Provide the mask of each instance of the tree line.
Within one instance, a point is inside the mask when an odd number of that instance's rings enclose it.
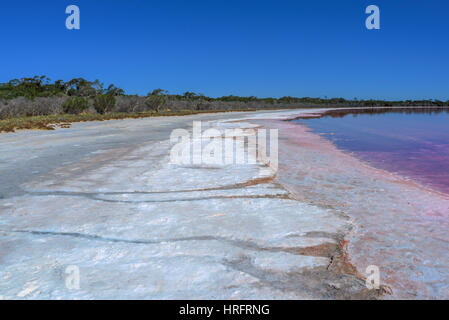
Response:
[[[112,112],[140,112],[145,111],[160,112],[166,110],[236,110],[260,108],[295,108],[319,106],[346,107],[406,106],[449,106],[449,101],[431,100],[409,100],[399,101],[347,99],[341,98],[321,98],[284,96],[280,98],[269,97],[265,98],[229,95],[220,97],[211,97],[188,91],[182,94],[172,94],[162,89],[151,90],[146,96],[130,95],[126,94],[124,90],[112,84],[106,86],[99,80],[91,81],[81,78],[75,78],[69,81],[58,80],[54,81],[44,75],[25,78],[13,79],[5,83],[0,83],[0,118],[21,115],[37,115],[61,112],[68,113],[95,112],[102,114]],[[47,104],[53,104],[50,109]]]
[[[37,97],[48,97],[65,95],[70,96],[89,98],[106,94],[115,96],[126,95],[124,90],[112,84],[106,87],[99,80],[91,81],[81,78],[75,78],[69,81],[57,80],[53,82],[46,75],[28,78],[14,79],[6,83],[0,83],[0,99],[11,99],[19,97],[25,97],[29,99],[33,99]],[[449,101],[442,101],[434,99],[426,100],[400,100],[396,101],[378,100],[359,100],[356,98],[349,100],[342,98],[324,98],[296,97],[286,96],[279,98],[260,98],[253,96],[246,97],[230,95],[214,98],[188,91],[181,95],[177,94],[170,94],[166,91],[161,89],[155,89],[149,92],[147,96],[167,96],[176,100],[201,100],[206,101],[241,102],[245,103],[252,102],[264,102],[273,103],[277,102],[291,104],[295,103],[335,105],[352,104],[357,104],[369,106],[374,106],[378,105],[387,106],[401,105],[406,106],[442,106],[449,105]]]

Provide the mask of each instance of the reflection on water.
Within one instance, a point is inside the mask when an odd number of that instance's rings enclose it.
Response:
[[[334,142],[339,148],[353,153],[358,157],[368,162],[376,167],[403,175],[441,192],[449,193],[449,108],[417,108],[409,109],[378,108],[366,110],[357,109],[329,111],[320,117],[294,120],[304,124]]]

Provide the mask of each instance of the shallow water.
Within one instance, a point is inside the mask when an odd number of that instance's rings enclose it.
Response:
[[[411,180],[407,181],[401,177],[365,164],[357,157],[352,156],[349,152],[343,152],[329,140],[305,126],[292,121],[273,121],[263,126],[279,129],[279,169],[275,181],[290,191],[297,200],[337,210],[349,219],[351,227],[345,236],[346,250],[348,261],[355,266],[361,275],[368,275],[366,269],[370,265],[378,266],[380,271],[380,282],[391,289],[392,295],[386,295],[385,299],[449,299],[449,233],[449,195],[427,189]],[[314,115],[314,111],[302,117]]]
[[[294,120],[307,126],[329,139],[340,149],[351,152],[358,157],[376,167],[413,179],[421,184],[449,195],[449,112],[436,112],[430,113],[393,111],[380,114],[374,113],[344,113],[338,111],[326,113],[323,117],[318,118]]]

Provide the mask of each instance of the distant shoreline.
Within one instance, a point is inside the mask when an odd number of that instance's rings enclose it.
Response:
[[[152,117],[181,116],[198,114],[240,112],[274,111],[279,110],[304,110],[321,108],[320,106],[310,106],[312,107],[290,108],[286,107],[260,108],[229,109],[211,110],[191,110],[169,111],[157,112],[153,111],[128,113],[114,113],[100,114],[96,113],[64,114],[35,116],[15,117],[0,119],[0,133],[14,132],[17,130],[53,130],[58,127],[63,128],[70,127],[71,123],[91,121],[105,121],[110,120],[133,119]],[[322,108],[326,112],[319,114],[307,113],[297,118],[308,117],[320,117],[329,113],[338,116],[353,110],[382,109],[386,109],[386,111],[395,110],[406,111],[412,109],[419,109],[425,112],[425,110],[445,110],[449,111],[449,107],[442,107],[428,106],[424,107],[416,106],[401,106],[393,107],[387,106],[365,107],[328,107]]]

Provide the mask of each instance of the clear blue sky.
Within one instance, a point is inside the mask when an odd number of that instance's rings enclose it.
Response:
[[[145,94],[152,89],[160,87],[174,93],[192,91],[211,96],[236,95],[268,97],[295,96],[396,99],[418,99],[422,98],[449,99],[449,1],[445,0],[328,0],[288,1],[218,0],[198,1],[91,0],[23,1],[1,1],[0,8],[1,42],[0,59],[0,83],[19,77],[46,74],[53,80],[83,77],[90,80],[99,79],[106,84],[113,83],[131,93]],[[381,12],[381,30],[368,31],[365,27],[365,8],[371,4],[379,5]],[[65,26],[65,7],[71,4],[79,5],[81,13],[81,30],[67,30]]]

